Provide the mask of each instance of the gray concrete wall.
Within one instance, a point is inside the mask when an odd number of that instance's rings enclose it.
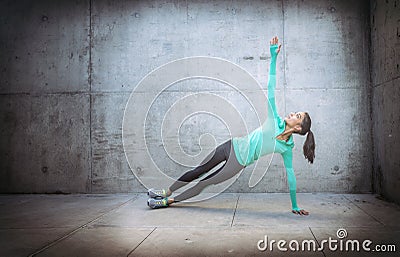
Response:
[[[373,183],[375,192],[380,193],[388,199],[400,203],[400,157],[400,135],[399,131],[400,123],[400,57],[400,1],[371,1],[371,69],[373,100],[372,99],[373,113],[374,164]]]
[[[1,141],[0,192],[140,192],[146,190],[132,173],[126,160],[122,143],[122,122],[126,102],[139,81],[152,70],[175,59],[192,56],[214,56],[228,60],[246,69],[266,89],[269,58],[269,38],[277,34],[284,45],[278,61],[277,101],[280,114],[302,110],[308,111],[313,119],[313,129],[316,139],[316,159],[313,165],[308,165],[301,154],[304,137],[295,136],[294,168],[297,175],[298,190],[302,192],[366,192],[371,190],[372,160],[371,114],[369,79],[369,5],[364,1],[228,1],[1,1],[1,22],[0,103]],[[179,82],[160,93],[153,107],[137,105],[138,113],[149,109],[150,127],[146,128],[150,155],[169,176],[176,177],[189,168],[172,162],[165,154],[158,129],[166,111],[176,101],[196,92],[210,92],[232,100],[236,109],[249,119],[248,128],[256,127],[246,101],[234,90],[221,83],[200,81]],[[182,127],[181,147],[186,153],[195,154],[200,152],[199,136],[208,132],[213,134],[216,142],[220,143],[229,138],[229,132],[218,119],[208,115],[185,120]],[[254,188],[248,188],[249,172],[245,173],[227,190],[243,192],[287,192],[287,184],[281,156],[274,155],[271,167],[261,182]],[[138,164],[142,172],[148,169],[150,160],[146,157]],[[258,95],[263,92],[242,88],[245,93]],[[148,92],[134,92],[145,98]],[[205,146],[213,145],[212,140],[205,140]],[[268,167],[268,157],[260,166]],[[175,156],[181,154],[181,148],[176,148]],[[144,148],[138,150],[138,154],[145,152]]]

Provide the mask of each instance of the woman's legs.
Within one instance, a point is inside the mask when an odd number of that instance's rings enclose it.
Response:
[[[176,181],[169,187],[168,193],[171,193],[184,186],[208,172],[213,168],[222,162],[227,160],[231,149],[231,140],[230,140],[220,145],[204,159],[200,165],[194,169],[185,173]]]
[[[229,147],[225,146],[225,156],[224,160],[226,160],[225,164],[217,170],[205,178],[201,180],[194,186],[188,189],[177,196],[173,198],[168,199],[169,204],[176,202],[182,201],[188,199],[197,195],[206,187],[213,184],[217,184],[227,180],[235,175],[241,171],[244,167],[238,162],[230,139],[229,143]]]

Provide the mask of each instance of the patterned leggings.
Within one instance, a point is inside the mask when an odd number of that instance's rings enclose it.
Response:
[[[226,161],[220,168],[206,177],[200,180],[197,184],[178,195],[179,196],[174,197],[174,201],[177,202],[185,200],[200,194],[203,189],[208,186],[213,184],[217,184],[222,182],[234,176],[240,172],[240,171],[245,167],[239,163],[236,157],[232,144],[232,140],[230,140],[220,145],[204,159],[202,163],[197,167],[185,173],[176,181],[169,187],[170,191],[172,192],[186,185],[190,182],[200,177],[222,162]]]

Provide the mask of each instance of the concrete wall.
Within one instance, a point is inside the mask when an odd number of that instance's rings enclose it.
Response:
[[[375,192],[380,193],[388,199],[400,203],[400,146],[400,135],[399,131],[400,123],[400,57],[400,2],[392,0],[390,1],[371,1],[371,69],[373,100],[372,99],[373,115],[374,162],[373,184]]]
[[[298,183],[298,190],[302,192],[367,192],[371,190],[372,160],[371,114],[369,79],[369,7],[366,1],[319,1],[315,0],[295,1],[125,1],[1,1],[1,10],[0,115],[1,130],[0,139],[0,192],[141,192],[145,189],[132,173],[126,160],[122,143],[122,123],[125,106],[131,93],[139,81],[156,67],[179,58],[194,56],[214,56],[228,60],[246,69],[266,89],[269,58],[269,38],[277,34],[284,45],[278,61],[278,75],[277,100],[280,114],[285,115],[291,111],[305,110],[311,114],[316,140],[316,159],[313,165],[308,165],[301,154],[304,137],[295,136],[294,165]],[[231,100],[237,110],[249,119],[248,128],[257,128],[246,101],[241,98],[240,93],[220,83],[199,80],[178,83],[161,92],[152,107],[137,104],[137,112],[149,111],[150,123],[146,134],[150,156],[172,177],[176,177],[189,168],[171,161],[165,153],[158,129],[167,110],[178,100],[197,92],[210,92]],[[207,132],[214,135],[217,144],[229,138],[229,132],[222,122],[209,114],[184,120],[181,130],[181,144],[173,154],[180,155],[182,151],[194,155],[200,152],[199,136]],[[249,172],[245,173],[227,190],[245,192],[287,192],[286,176],[280,156],[274,156],[271,167],[261,182],[254,188],[248,188]],[[142,172],[148,169],[150,160],[146,157],[138,164]],[[242,88],[243,93],[257,95],[263,92]],[[134,92],[145,99],[148,92]],[[269,156],[260,165],[267,168]],[[206,140],[204,145],[213,146],[213,140]]]
[[[1,174],[0,192],[91,192],[91,140],[90,136],[91,122],[91,101],[89,77],[90,49],[90,14],[89,1],[79,1],[74,3],[50,1],[2,1],[0,9],[1,48],[0,119],[1,124],[0,149],[1,159],[0,170]]]

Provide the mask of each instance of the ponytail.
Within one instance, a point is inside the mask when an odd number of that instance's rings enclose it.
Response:
[[[315,156],[315,145],[314,136],[311,130],[309,130],[307,134],[307,137],[304,143],[303,148],[303,153],[306,159],[312,164],[314,160]]]
[[[308,113],[306,111],[305,114],[303,121],[301,125],[302,128],[299,134],[303,135],[307,134],[307,137],[304,143],[303,148],[303,153],[306,159],[312,164],[314,160],[315,156],[315,145],[314,136],[311,130],[311,119]]]

